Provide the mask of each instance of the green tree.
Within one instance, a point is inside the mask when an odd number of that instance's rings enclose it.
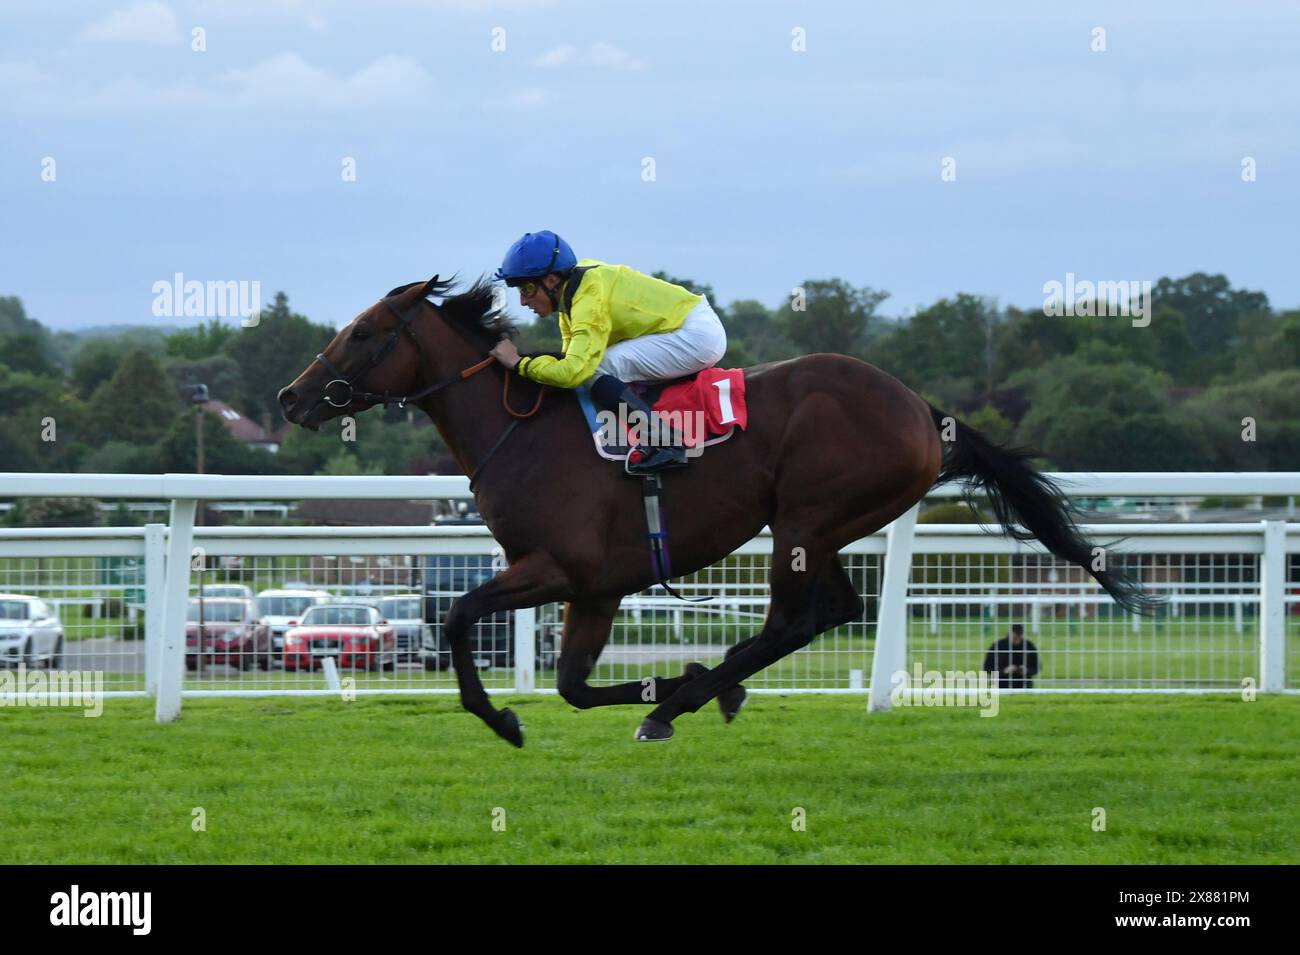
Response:
[[[29,333],[39,335],[48,334],[39,321],[27,315],[22,300],[15,296],[0,296],[0,336],[18,335]]]
[[[182,416],[184,406],[163,370],[153,356],[141,349],[129,353],[114,375],[96,389],[89,404],[86,424],[104,440],[116,440],[142,444],[155,442],[164,436],[175,419]]]
[[[129,353],[141,349],[141,345],[126,336],[102,336],[83,340],[73,351],[71,379],[81,397],[89,398],[101,384],[109,380],[122,365]],[[152,351],[147,345],[143,350]]]
[[[279,417],[278,392],[294,380],[335,337],[335,329],[313,324],[304,316],[290,311],[286,294],[278,291],[270,308],[262,310],[259,323],[252,327],[240,327],[237,334],[226,342],[226,352],[240,366],[241,382],[238,394],[226,402],[238,407],[253,420],[259,420],[265,411]]]
[[[1016,378],[1027,385],[1032,396],[1032,406],[1019,425],[1016,443],[1030,446],[1047,455],[1055,466],[1069,470],[1168,470],[1188,467],[1192,445],[1178,423],[1167,416],[1169,377],[1125,359],[1120,348],[1095,341],[1078,354],[1054,360],[1041,369],[1022,373]]]
[[[181,330],[168,336],[165,347],[167,355],[192,361],[197,361],[215,356],[221,353],[236,335],[234,327],[214,318],[204,324],[200,324],[194,328]]]
[[[27,316],[21,299],[15,296],[0,296],[0,335],[19,334],[27,332],[36,332],[40,327],[39,322]]]
[[[1241,325],[1243,344],[1235,355],[1234,377],[1238,380],[1255,377],[1272,372],[1300,367],[1300,312],[1289,312],[1278,316],[1257,314],[1243,318]]]
[[[204,447],[204,472],[218,474],[274,474],[285,473],[282,464],[275,455],[265,449],[249,446],[229,433],[217,415],[204,411],[202,415]],[[174,419],[160,444],[164,471],[193,472],[197,465],[196,428],[192,411]]]
[[[39,432],[10,417],[0,417],[0,471],[27,472],[45,470],[39,449]]]
[[[991,301],[963,292],[954,299],[943,299],[903,321],[888,334],[876,339],[868,351],[868,358],[900,379],[915,384],[925,383],[943,394],[945,405],[992,392],[994,386],[993,369],[994,333],[1001,317]]]
[[[110,440],[89,450],[80,461],[79,470],[84,473],[161,473],[165,471],[162,450],[158,444],[138,444],[122,441]],[[192,466],[181,470],[192,470]]]
[[[318,473],[323,475],[342,476],[369,475],[383,475],[384,471],[379,463],[363,461],[358,456],[341,447],[325,463]]]
[[[190,384],[201,383],[207,385],[210,397],[231,404],[238,401],[242,382],[242,372],[237,362],[227,354],[216,354],[201,359],[171,358],[166,360],[164,366],[172,386],[178,394],[184,394]]]
[[[1081,341],[1080,326],[1075,318],[1054,318],[1044,315],[1041,309],[1025,310],[1009,306],[1002,322],[994,332],[994,381],[1003,383],[1022,370],[1038,368],[1056,358],[1073,352]]]
[[[16,370],[26,370],[41,374],[58,374],[61,366],[59,351],[48,329],[37,320],[27,315],[21,299],[14,296],[0,297],[0,362]],[[12,336],[15,340],[7,341]]]
[[[842,279],[835,278],[826,280],[808,280],[803,283],[803,300],[783,304],[777,315],[777,323],[800,354],[823,353],[837,353],[862,357],[870,340],[880,333],[883,323],[876,313],[876,308],[888,297],[888,293],[867,287],[854,288]]]
[[[1178,382],[1187,381],[1193,357],[1184,315],[1169,307],[1154,307],[1150,323],[1143,327],[1134,326],[1130,317],[1102,316],[1049,316],[1040,311],[1026,311],[1008,308],[1006,320],[994,331],[993,354],[993,382],[1002,383],[1022,369],[1039,367],[1053,359],[1099,342],[1110,347],[1119,360],[1129,361],[1168,373]]]
[[[1198,272],[1178,279],[1160,278],[1151,293],[1154,309],[1170,308],[1185,316],[1189,339],[1194,350],[1201,355],[1222,353],[1236,340],[1240,321],[1244,316],[1269,311],[1268,299],[1264,293],[1232,288],[1226,276]]]
[[[1178,406],[1172,416],[1191,437],[1199,468],[1222,470],[1294,470],[1300,458],[1300,426],[1295,409],[1300,406],[1300,369],[1293,368],[1269,373],[1251,380],[1214,386]]]
[[[78,457],[85,449],[76,442],[89,440],[85,425],[86,406],[66,388],[61,378],[12,371],[0,365],[0,407],[8,426],[0,437],[0,470],[42,470],[55,471],[74,470]]]
[[[32,404],[61,386],[57,378],[24,371],[14,371],[0,364],[0,408],[5,409],[6,413],[12,413],[14,409]]]
[[[1000,445],[1006,445],[1013,441],[1015,426],[997,410],[990,405],[986,405],[965,418],[966,424],[982,433],[993,442]]]
[[[796,348],[786,337],[771,311],[760,302],[750,299],[734,301],[728,308],[723,322],[728,336],[728,351],[721,364],[727,367],[746,367],[756,364],[793,357],[796,353]]]
[[[71,379],[82,397],[89,398],[100,385],[109,380],[120,365],[123,358],[135,348],[126,341],[105,338],[89,342],[76,350],[73,357]]]
[[[717,368],[747,368],[759,364],[753,353],[749,350],[749,345],[743,338],[735,337],[728,334],[727,349],[723,357],[718,363]]]
[[[354,451],[360,460],[379,469],[379,473],[396,475],[408,473],[412,462],[429,454],[444,452],[446,448],[436,429],[429,423],[408,422],[404,417],[394,421],[389,421],[380,416],[378,409],[373,409],[367,416],[358,419]]]
[[[34,527],[93,527],[102,526],[105,521],[97,499],[60,497],[46,498],[26,498],[23,508],[23,518],[25,526]]]
[[[293,427],[287,431],[277,453],[277,457],[285,473],[306,475],[318,473],[340,446],[340,435],[338,418],[321,425],[320,430],[314,431],[299,427]]]
[[[24,371],[39,375],[58,376],[60,372],[48,355],[46,343],[33,331],[0,336],[0,362],[16,371]]]

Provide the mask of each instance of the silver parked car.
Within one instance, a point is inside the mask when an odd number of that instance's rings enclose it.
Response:
[[[394,628],[399,661],[418,662],[420,658],[425,632],[429,628],[422,618],[422,595],[417,593],[386,596],[373,602],[380,614]]]
[[[0,594],[0,664],[9,667],[23,663],[31,669],[42,663],[48,668],[55,669],[61,666],[64,649],[65,634],[60,621],[50,605],[40,598],[21,594]]]

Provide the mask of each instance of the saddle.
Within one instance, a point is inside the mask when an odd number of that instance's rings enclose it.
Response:
[[[664,435],[652,433],[654,428],[673,428],[685,444],[688,458],[698,456],[707,447],[727,441],[738,429],[747,429],[748,415],[743,369],[708,368],[692,376],[660,383],[628,383],[653,410],[655,421],[650,423],[651,431],[648,435],[639,411],[634,422],[625,404],[621,404],[618,413],[598,408],[585,385],[575,389],[598,455],[607,460],[625,462],[633,447],[665,444]],[[669,582],[673,576],[662,475],[655,473],[642,476],[642,493],[651,565],[657,582],[672,596],[687,602],[708,601],[710,597],[685,598]]]
[[[655,432],[669,427],[682,437],[689,457],[700,456],[704,448],[727,441],[738,428],[746,430],[748,419],[743,369],[708,368],[694,375],[665,382],[629,383],[655,412],[655,420],[646,423],[624,406],[616,413],[598,408],[586,386],[575,389],[598,455],[607,460],[623,462],[636,444],[668,444]]]

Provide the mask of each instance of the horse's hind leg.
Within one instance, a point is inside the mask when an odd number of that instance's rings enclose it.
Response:
[[[814,637],[818,620],[816,594],[820,582],[827,574],[827,562],[834,559],[833,552],[806,545],[807,569],[795,570],[783,560],[775,562],[772,575],[772,595],[764,628],[752,643],[725,659],[719,666],[687,684],[652,711],[637,731],[636,740],[667,740],[672,734],[671,721],[684,712],[695,712],[709,700],[783,657],[808,644]],[[795,537],[779,533],[774,542],[774,553],[787,553]]]
[[[864,609],[864,603],[838,558],[834,556],[826,566],[824,579],[819,580],[814,592],[815,610],[814,634],[820,634],[836,627],[860,618]],[[744,704],[748,693],[742,684],[736,684],[720,692],[716,698],[725,722],[731,722]],[[729,658],[741,652],[759,638],[755,635],[739,642],[727,650],[724,659]]]
[[[669,678],[655,677],[607,686],[592,687],[587,680],[608,640],[613,620],[620,602],[619,597],[601,600],[573,601],[566,605],[563,636],[557,671],[557,689],[562,698],[579,709],[601,706],[656,702],[666,699],[694,677],[693,666],[681,677]]]
[[[818,580],[815,596],[815,615],[814,634],[821,634],[842,625],[861,619],[865,608],[865,603],[840,561],[839,556],[830,559]]]
[[[743,684],[737,683],[719,693],[717,697],[718,706],[725,722],[730,723],[735,717],[743,706],[747,698],[747,692]],[[742,651],[757,639],[757,634],[741,641],[729,648],[724,655],[724,661]]]

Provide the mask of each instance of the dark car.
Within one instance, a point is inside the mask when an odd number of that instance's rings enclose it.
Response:
[[[187,610],[186,633],[186,667],[191,670],[197,669],[201,658],[205,663],[225,664],[247,670],[256,663],[264,670],[269,668],[272,653],[269,629],[258,615],[254,600],[219,597],[190,598]]]
[[[424,620],[428,625],[424,634],[421,656],[425,670],[431,671],[448,669],[451,665],[451,651],[443,632],[443,623],[453,601],[460,596],[491,579],[497,572],[490,555],[436,555],[428,558],[423,568]],[[500,611],[482,618],[471,631],[471,645],[474,661],[479,668],[514,667],[514,637],[513,614],[509,611]],[[549,670],[555,666],[556,645],[554,628],[538,627],[536,668]]]

